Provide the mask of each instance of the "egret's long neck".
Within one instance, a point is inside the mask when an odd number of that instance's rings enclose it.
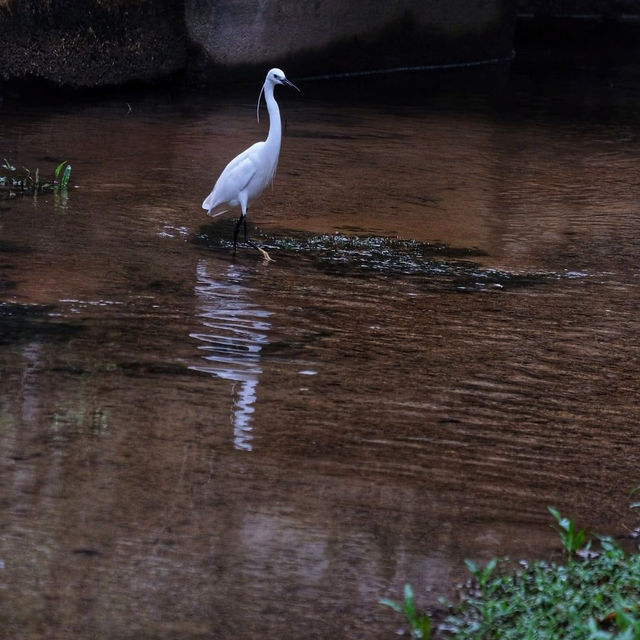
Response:
[[[269,116],[270,123],[268,135],[266,141],[267,146],[275,148],[279,151],[281,140],[281,119],[278,105],[274,97],[274,85],[267,84],[264,89],[265,99]]]

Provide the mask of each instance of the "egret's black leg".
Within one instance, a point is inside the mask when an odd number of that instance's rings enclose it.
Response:
[[[246,214],[242,218],[244,230],[244,240],[247,245],[257,250],[263,255],[264,259],[268,261],[272,261],[268,253],[263,249],[258,246],[249,239],[247,225]]]
[[[233,240],[234,253],[235,255],[237,245],[237,241],[239,230],[243,220],[245,221],[245,237],[246,235],[246,215],[242,214],[234,225]]]
[[[243,225],[244,239],[245,243],[250,245],[251,247],[251,243],[248,236],[248,227],[247,225],[246,214],[243,218]]]

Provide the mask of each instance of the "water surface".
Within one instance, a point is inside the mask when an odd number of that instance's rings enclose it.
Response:
[[[638,484],[640,191],[637,69],[617,67],[570,84],[517,65],[511,79],[451,92],[447,80],[374,78],[303,85],[303,95],[277,91],[287,128],[275,186],[249,211],[254,236],[276,260],[266,265],[251,248],[231,253],[232,221],[209,222],[199,205],[228,159],[266,132],[254,119],[256,86],[214,95],[124,95],[49,106],[5,103],[0,120],[0,153],[15,162],[50,172],[62,158],[74,165],[70,193],[0,201],[0,620],[11,636],[23,638],[391,638],[400,622],[376,600],[398,596],[405,581],[413,582],[420,604],[432,606],[466,576],[463,559],[552,557],[559,547],[546,508],[550,504],[596,531],[624,535],[636,524],[628,508],[628,491]]]

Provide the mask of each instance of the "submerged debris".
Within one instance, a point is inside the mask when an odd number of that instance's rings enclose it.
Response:
[[[43,305],[28,305],[0,302],[0,345],[28,341],[37,337],[41,339],[46,337],[51,338],[66,338],[78,331],[79,326],[52,318],[53,307]]]
[[[350,236],[342,234],[310,234],[301,232],[283,231],[270,235],[262,234],[262,242],[268,249],[276,252],[280,260],[287,259],[287,254],[303,255],[307,259],[311,260],[315,267],[334,275],[354,277],[371,277],[376,275],[390,277],[412,277],[420,279],[423,285],[431,290],[447,289],[459,292],[471,292],[501,290],[510,288],[532,286],[561,276],[557,274],[536,272],[528,273],[518,273],[483,267],[472,259],[487,255],[482,249],[451,247],[441,243],[427,243],[374,236]],[[209,248],[223,247],[226,251],[232,247],[225,238],[228,234],[217,232],[211,236],[207,233],[200,235],[196,242],[203,243]]]

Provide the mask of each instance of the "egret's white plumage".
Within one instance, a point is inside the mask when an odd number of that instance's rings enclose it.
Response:
[[[234,251],[236,246],[239,229],[243,223],[245,242],[262,253],[266,260],[270,260],[268,253],[258,247],[248,239],[246,220],[248,206],[261,195],[266,186],[272,182],[276,171],[281,144],[282,130],[279,108],[274,96],[275,85],[282,84],[299,89],[285,77],[284,71],[274,67],[267,74],[258,101],[258,110],[263,91],[270,121],[269,131],[266,140],[257,142],[231,160],[222,172],[210,193],[202,204],[208,215],[215,217],[235,207],[241,207],[241,215],[234,229]]]

